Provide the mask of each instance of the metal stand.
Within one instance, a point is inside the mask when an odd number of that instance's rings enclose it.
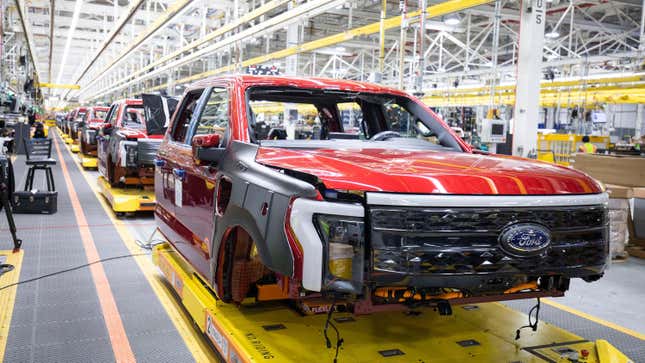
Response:
[[[17,231],[9,199],[10,188],[9,184],[10,175],[11,163],[8,158],[7,168],[3,163],[0,163],[0,209],[4,209],[7,217],[8,223],[14,246],[14,251],[18,251],[21,247],[22,243],[22,240],[17,238],[16,231]]]

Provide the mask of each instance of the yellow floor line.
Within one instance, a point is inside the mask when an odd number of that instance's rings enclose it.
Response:
[[[17,290],[18,286],[13,286],[0,291],[0,361],[4,361],[5,351],[12,318]],[[2,251],[1,255],[6,255],[8,259],[4,262],[14,266],[14,270],[6,273],[0,277],[0,287],[9,285],[18,282],[20,274],[24,251],[20,250],[14,254],[11,250],[6,251]]]
[[[645,334],[640,333],[630,329],[594,316],[564,305],[556,302],[550,299],[544,298],[542,302],[553,307],[567,312],[599,324],[623,333],[645,341]]]
[[[165,285],[157,268],[147,256],[135,256],[133,258],[136,262],[152,288],[187,347],[197,362],[215,362],[219,361],[215,353],[205,340],[202,334],[195,329],[193,323],[192,318],[189,316],[173,294]],[[79,163],[74,162],[81,173],[94,193],[99,202],[107,214],[125,245],[131,253],[141,253],[141,248],[135,243],[134,239],[123,223],[117,220],[105,199],[100,193],[96,184],[96,180],[92,180],[90,176],[82,167]],[[68,149],[68,152],[73,158],[74,154]]]

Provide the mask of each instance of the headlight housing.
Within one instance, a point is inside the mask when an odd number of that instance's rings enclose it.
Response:
[[[97,133],[96,130],[90,129],[89,128],[85,130],[85,139],[87,144],[96,144],[96,137]]]
[[[137,159],[138,161],[137,152],[137,141],[121,141],[120,145],[121,161],[121,167],[138,167]]]
[[[365,233],[364,222],[362,218],[323,214],[315,214],[314,220],[318,233],[323,241],[324,261],[324,280],[323,285],[326,290],[330,290],[347,293],[358,294],[362,293],[362,287],[364,271],[365,251]]]

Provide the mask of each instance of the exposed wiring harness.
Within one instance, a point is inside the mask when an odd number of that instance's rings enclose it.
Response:
[[[335,354],[333,362],[337,363],[338,356],[340,348],[344,342],[344,339],[340,337],[339,331],[335,325],[332,321],[332,315],[335,310],[336,301],[334,299],[330,308],[328,312],[327,317],[325,324],[324,331],[324,336],[326,341],[326,345],[328,349],[332,349],[332,343],[328,335],[328,328],[331,326],[336,333],[336,337]]]
[[[520,338],[520,331],[523,329],[527,328],[531,328],[533,332],[537,331],[539,321],[540,303],[540,299],[538,296],[536,305],[531,308],[528,315],[528,325],[521,326],[521,327],[516,330],[516,335],[515,340],[519,340]],[[535,320],[533,321],[532,317],[534,314]]]

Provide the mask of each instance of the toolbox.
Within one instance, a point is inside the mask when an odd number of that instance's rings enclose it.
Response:
[[[14,192],[11,199],[12,208],[14,214],[53,214],[57,212],[57,191],[42,191],[34,190],[32,191],[18,191]]]

